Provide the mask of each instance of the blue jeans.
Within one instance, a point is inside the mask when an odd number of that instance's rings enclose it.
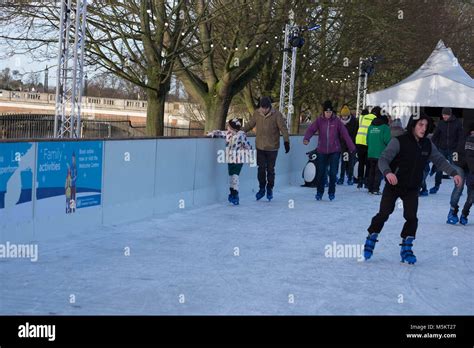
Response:
[[[467,188],[468,194],[468,196],[463,209],[462,212],[462,216],[463,214],[466,218],[469,215],[470,209],[472,206],[474,202],[474,188],[470,187]]]
[[[337,152],[329,154],[318,154],[317,171],[317,192],[322,195],[324,192],[324,178],[327,174],[327,169],[329,165],[329,185],[328,194],[335,194],[336,183],[336,179],[338,168],[340,152]]]
[[[451,165],[453,162],[452,158],[453,152],[448,150],[443,150],[439,149],[439,152],[448,160]],[[443,171],[437,171],[435,177],[435,186],[440,186],[442,181]]]
[[[456,213],[457,213],[459,208],[458,204],[464,188],[465,180],[465,174],[463,169],[455,165],[452,166],[457,170],[459,174],[462,178],[462,185],[458,186],[460,187],[454,186],[451,197],[450,204],[452,208],[454,208]]]

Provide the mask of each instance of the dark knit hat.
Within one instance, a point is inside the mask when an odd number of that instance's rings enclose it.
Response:
[[[334,111],[333,105],[332,105],[331,101],[327,100],[323,103],[323,111]]]
[[[452,109],[447,107],[446,107],[442,109],[442,115],[447,115],[451,116],[452,114]]]
[[[381,108],[378,106],[376,106],[372,108],[371,113],[377,117],[380,117],[381,115]]]
[[[233,129],[237,131],[241,131],[240,130],[242,126],[242,119],[236,118],[234,118],[229,121],[229,126]]]
[[[422,114],[418,116],[412,115],[411,116],[408,123],[406,127],[407,131],[412,132],[418,122],[422,120],[427,120],[428,124],[427,126],[427,130],[425,133],[424,137],[426,137],[429,133],[432,126],[433,121],[432,120],[429,116],[423,113]]]
[[[389,120],[388,116],[384,115],[380,115],[382,116],[377,117],[383,121],[383,123],[388,125],[389,124]]]
[[[272,103],[271,98],[267,96],[264,96],[260,98],[259,106],[262,108],[270,108],[272,107]]]
[[[368,115],[369,113],[368,109],[364,108],[366,109],[364,109],[361,111],[361,115]]]

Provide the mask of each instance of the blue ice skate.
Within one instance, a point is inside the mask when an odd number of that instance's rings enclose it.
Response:
[[[447,222],[445,223],[454,225],[458,223],[459,221],[457,214],[453,208],[451,208],[448,214],[447,221]]]
[[[235,205],[239,205],[239,196],[238,191],[235,191],[234,194],[232,202]]]
[[[256,196],[256,200],[259,200],[265,196],[265,189],[262,189],[262,188],[257,192]]]
[[[321,201],[322,199],[323,194],[322,193],[318,193],[315,195],[315,199],[318,201]]]
[[[268,201],[271,201],[273,198],[273,190],[271,188],[267,188],[267,196],[266,194]]]
[[[376,242],[378,242],[377,237],[378,237],[378,233],[372,233],[367,236],[366,241],[364,247],[364,256],[365,260],[369,260],[371,257],[373,253],[373,251],[375,247]]]
[[[467,216],[461,215],[460,220],[460,224],[465,225],[469,224],[468,223],[468,218],[466,217]]]
[[[431,194],[436,194],[439,190],[439,186],[437,185],[433,187],[429,190],[430,195]]]
[[[333,201],[335,198],[335,194],[329,194],[328,196],[330,201]]]
[[[403,239],[401,245],[400,243],[401,249],[400,254],[402,263],[406,262],[409,264],[415,264],[417,260],[412,250],[413,245],[414,237],[408,237],[404,239]]]
[[[419,196],[424,197],[429,195],[429,193],[427,189],[424,189],[419,192]]]
[[[230,189],[231,192],[228,197],[228,201],[233,204],[236,205],[240,204],[239,203],[239,198],[238,191],[234,189]]]

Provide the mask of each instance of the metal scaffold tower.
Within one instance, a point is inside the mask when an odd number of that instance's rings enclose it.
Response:
[[[285,29],[285,37],[283,53],[282,69],[279,106],[279,110],[287,120],[287,126],[290,130],[292,117],[294,111],[293,102],[294,88],[296,65],[296,61],[297,47],[290,45],[290,37],[296,37],[299,32],[298,26],[291,24],[286,24]]]
[[[54,138],[61,138],[65,137],[76,138],[81,138],[81,106],[84,64],[84,51],[86,32],[87,0],[77,0],[74,7],[72,0],[61,0],[59,48],[57,76],[56,99],[54,134]],[[73,43],[71,38],[74,38]]]
[[[357,96],[357,100],[356,117],[359,117],[361,112],[365,107],[366,105],[367,83],[368,78],[368,74],[363,68],[363,64],[366,59],[367,58],[360,58],[359,63],[359,67],[358,71],[359,71],[358,83]]]
[[[361,57],[359,61],[359,73],[357,95],[357,103],[356,116],[359,117],[361,112],[366,106],[367,89],[367,85],[368,77],[372,76],[375,72],[375,64],[379,62],[383,61],[383,56],[372,56],[364,58]]]

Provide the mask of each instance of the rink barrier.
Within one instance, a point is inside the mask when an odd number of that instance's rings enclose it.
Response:
[[[46,240],[84,231],[96,231],[100,233],[100,228],[155,217],[165,216],[185,210],[217,203],[226,203],[228,193],[228,180],[227,164],[217,163],[217,151],[225,149],[224,139],[178,137],[124,140],[64,140],[21,142],[0,142],[0,241],[20,243]],[[276,188],[292,185],[298,186],[302,184],[301,172],[307,160],[306,152],[316,148],[316,138],[307,146],[302,145],[303,136],[291,136],[291,152],[285,155],[282,138],[276,166]],[[72,167],[72,152],[76,153],[76,169],[80,160],[88,169],[77,169],[76,199],[84,206],[66,214],[66,208],[67,166]],[[242,204],[254,200],[255,193],[258,189],[257,168],[245,164],[240,175],[240,192]],[[249,137],[250,142],[255,149],[255,137]],[[86,184],[79,188],[81,181]]]

